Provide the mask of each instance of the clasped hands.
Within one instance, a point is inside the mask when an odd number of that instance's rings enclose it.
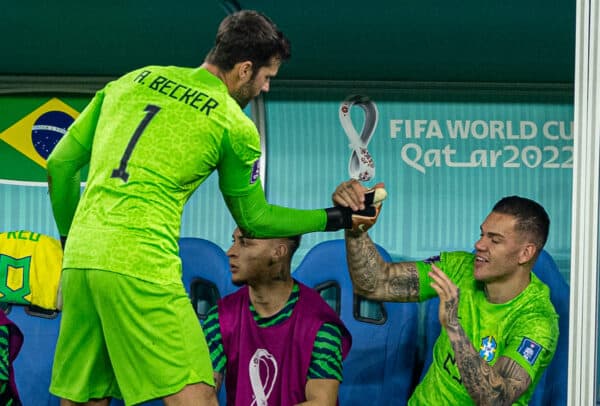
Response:
[[[379,215],[383,200],[388,196],[383,183],[378,183],[372,188],[367,188],[354,178],[350,180],[343,182],[338,186],[332,195],[332,200],[334,205],[346,207],[352,210],[352,231],[356,233],[366,232],[369,228],[375,224]]]

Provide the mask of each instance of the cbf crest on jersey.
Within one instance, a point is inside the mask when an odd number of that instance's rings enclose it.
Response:
[[[531,339],[524,337],[517,351],[521,354],[530,365],[534,365],[543,347]]]
[[[54,97],[31,111],[13,112],[17,117],[10,117],[10,113],[3,116],[9,121],[6,128],[0,125],[0,149],[2,153],[4,165],[0,165],[0,182],[25,184],[36,182],[46,182],[46,160],[58,142],[64,135],[69,127],[79,115],[77,111],[62,101]],[[10,108],[17,109],[20,104],[14,103]]]
[[[479,354],[482,359],[490,363],[495,357],[497,348],[497,342],[493,336],[488,336],[481,339],[480,349]]]

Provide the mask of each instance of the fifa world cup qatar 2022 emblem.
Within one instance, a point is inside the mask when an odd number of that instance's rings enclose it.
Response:
[[[371,180],[375,175],[375,166],[374,161],[367,148],[377,125],[378,119],[378,111],[375,103],[366,96],[357,95],[353,95],[348,97],[340,104],[339,113],[340,122],[350,142],[349,146],[352,151],[350,156],[348,169],[350,178],[365,181]],[[359,134],[355,128],[351,118],[351,110],[353,106],[358,106],[363,110],[365,115],[362,128]]]

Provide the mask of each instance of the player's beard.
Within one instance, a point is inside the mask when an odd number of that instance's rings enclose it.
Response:
[[[231,92],[231,96],[236,100],[243,110],[251,100],[256,96],[254,93],[254,80],[247,82],[239,88]]]

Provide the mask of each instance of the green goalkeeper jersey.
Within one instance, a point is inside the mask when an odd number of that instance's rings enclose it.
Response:
[[[417,262],[421,291],[421,300],[426,300],[437,295],[430,285],[431,280],[428,275],[432,262],[439,266],[460,289],[460,296],[458,314],[461,325],[474,347],[479,351],[480,357],[493,366],[500,356],[511,358],[527,371],[532,382],[528,389],[517,401],[517,405],[526,405],[545,369],[551,361],[556,348],[558,336],[558,317],[550,300],[549,288],[532,273],[531,282],[525,290],[507,303],[495,304],[488,302],[481,284],[474,279],[474,255],[466,252],[447,252],[429,261]],[[452,346],[445,329],[442,329],[433,349],[433,361],[423,380],[417,387],[409,401],[409,405],[465,405],[474,404],[462,382]]]
[[[63,266],[69,268],[105,269],[157,283],[181,282],[181,270],[177,243],[184,205],[195,190],[214,170],[218,171],[220,189],[236,222],[258,236],[284,236],[325,230],[326,210],[295,210],[266,204],[259,177],[260,139],[256,127],[230,95],[224,83],[204,68],[149,66],[129,73],[110,83],[96,95],[75,122],[53,152],[56,161],[70,155],[64,152],[74,139],[91,157],[87,183],[72,220],[56,221],[62,236],[69,232]],[[61,206],[54,208],[55,214],[61,211]]]

